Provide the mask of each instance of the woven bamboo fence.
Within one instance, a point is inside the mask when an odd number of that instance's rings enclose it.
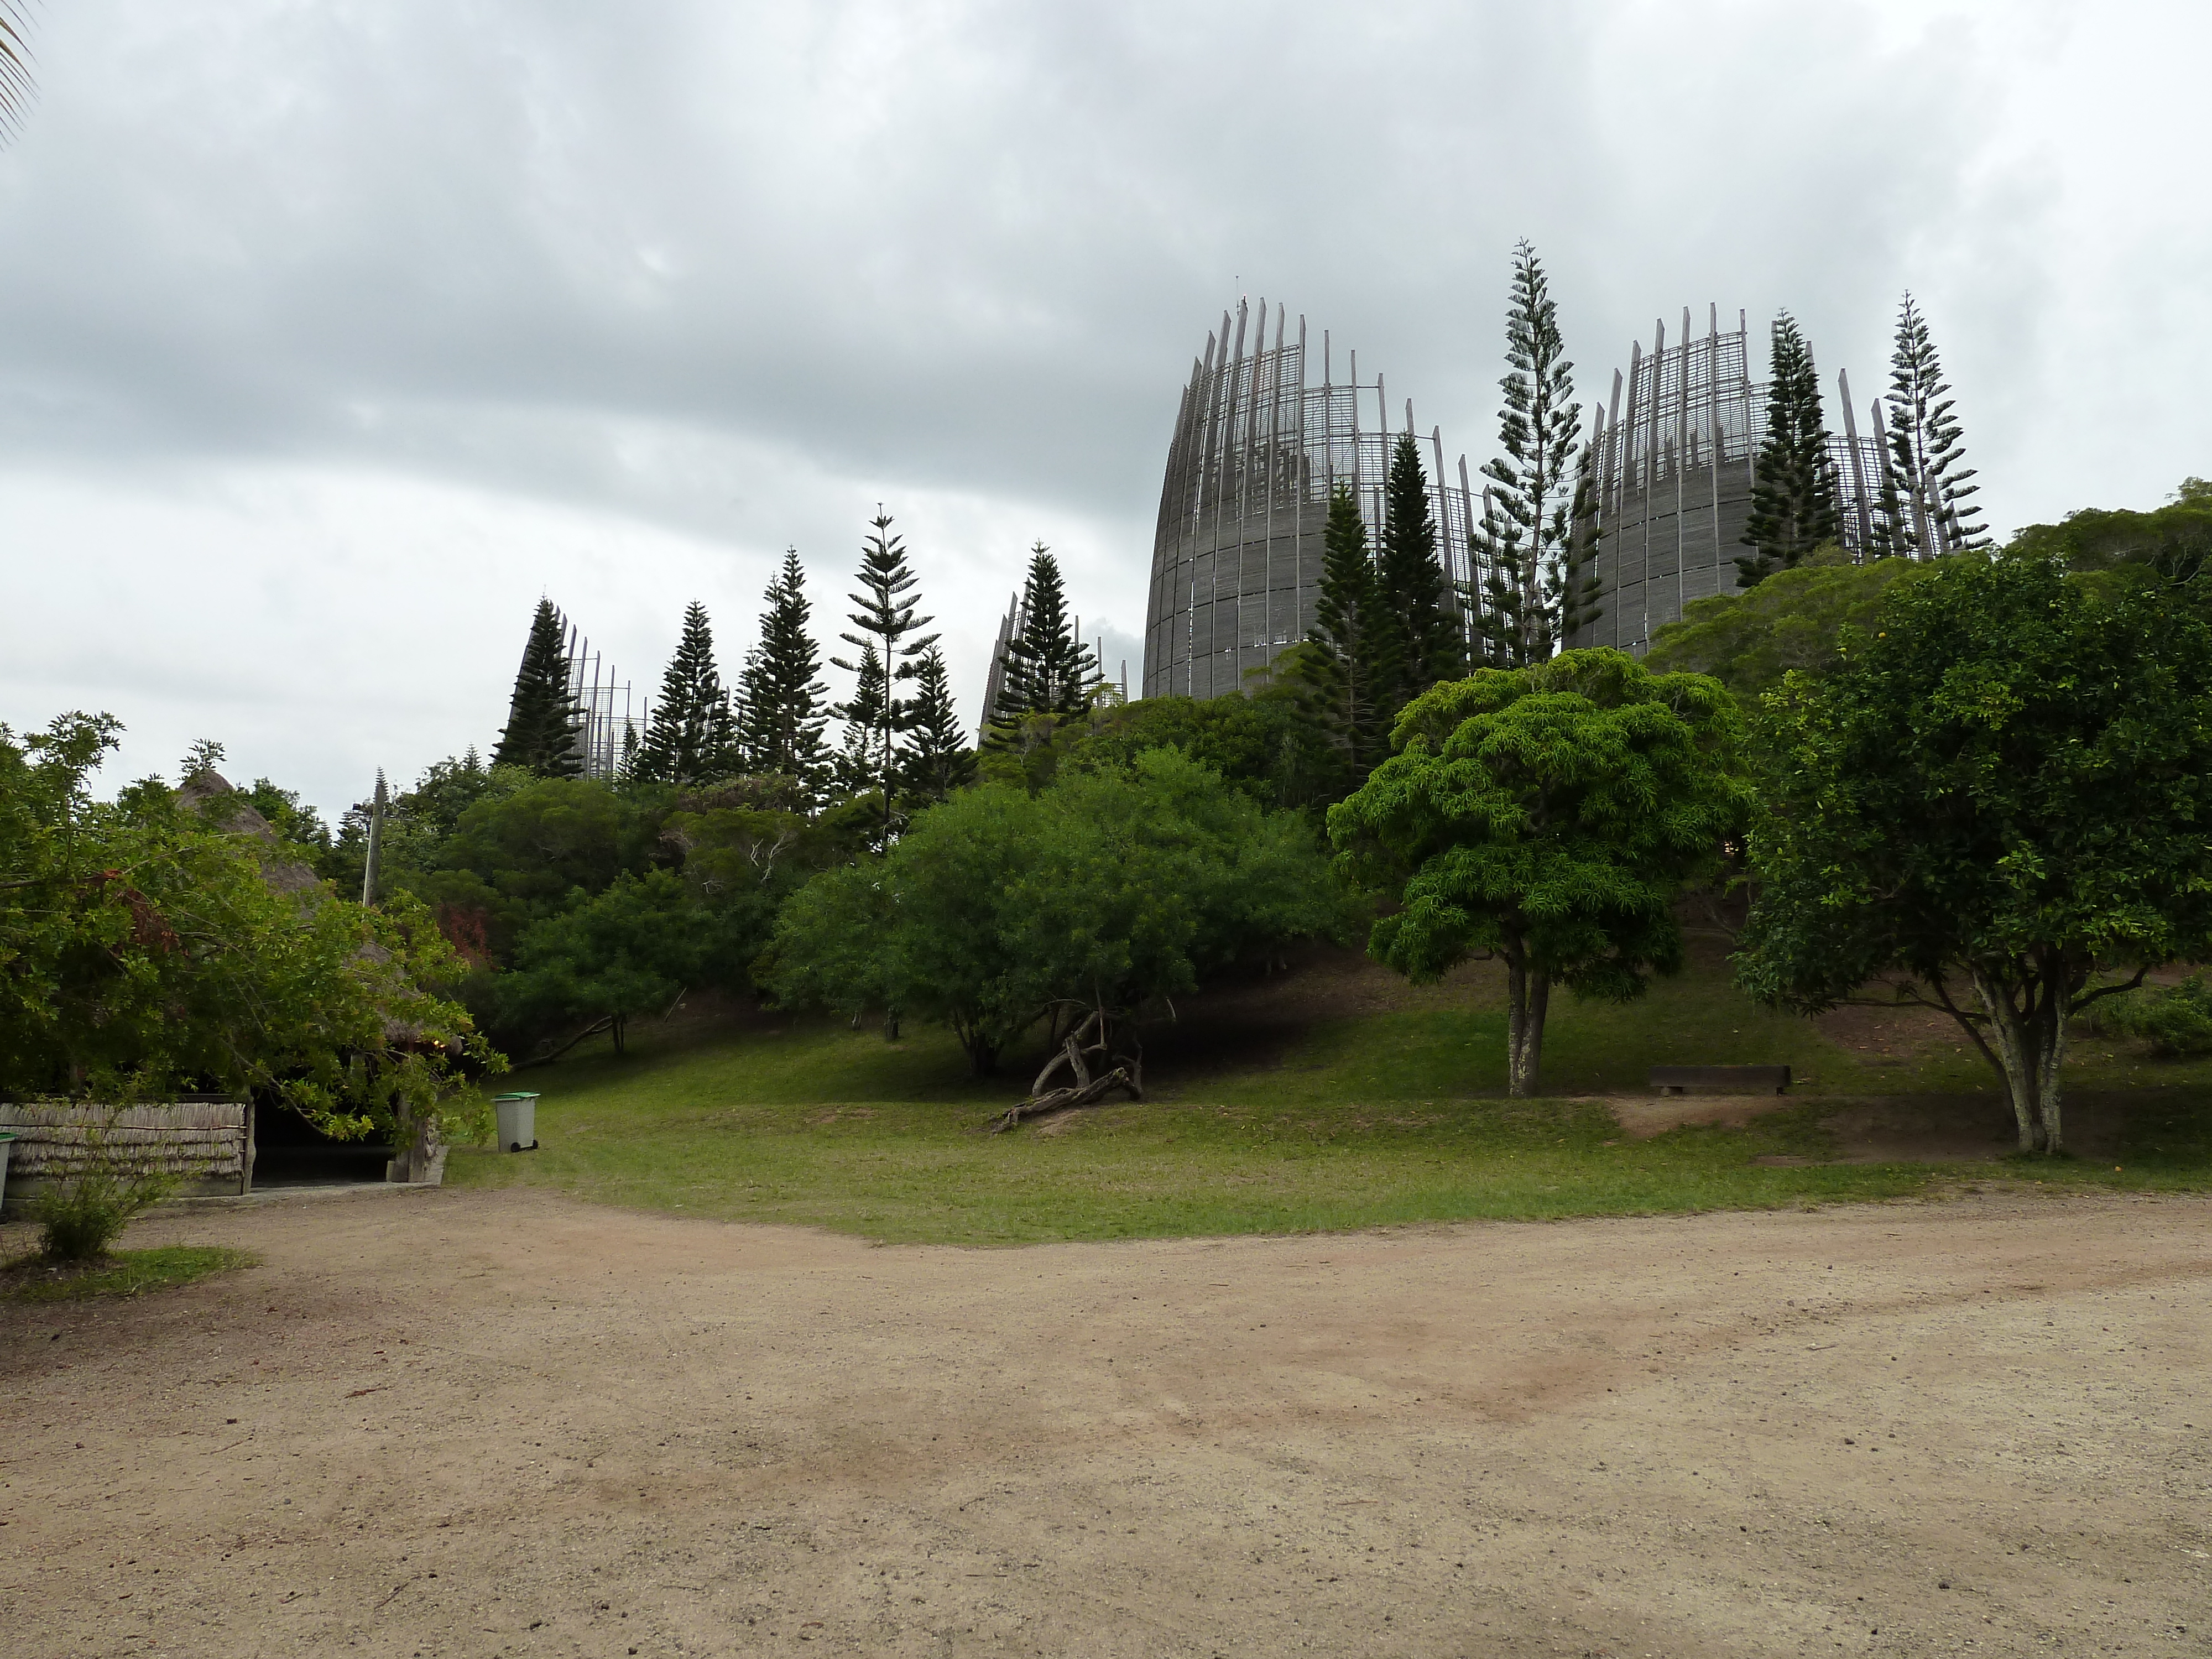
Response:
[[[0,1130],[15,1133],[8,1164],[8,1208],[11,1212],[38,1188],[99,1170],[168,1176],[184,1191],[243,1193],[250,1189],[253,1152],[250,1108],[242,1102],[184,1102],[132,1106],[0,1103]]]

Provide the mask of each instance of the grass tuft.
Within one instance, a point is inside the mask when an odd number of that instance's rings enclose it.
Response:
[[[258,1265],[259,1258],[249,1252],[221,1247],[172,1246],[117,1252],[82,1262],[61,1262],[37,1255],[0,1268],[0,1296],[13,1302],[31,1303],[135,1296],[150,1291],[185,1285],[212,1274]]]

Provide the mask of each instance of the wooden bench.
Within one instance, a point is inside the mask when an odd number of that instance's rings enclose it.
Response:
[[[1689,1092],[1724,1092],[1785,1093],[1790,1083],[1790,1067],[1784,1066],[1658,1066],[1649,1068],[1649,1084],[1663,1095],[1679,1095]]]

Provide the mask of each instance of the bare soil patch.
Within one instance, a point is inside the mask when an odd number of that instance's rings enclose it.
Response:
[[[2196,1197],[2042,1198],[2028,1192],[1813,1212],[1457,1227],[1358,1235],[964,1251],[638,1216],[519,1191],[327,1199],[149,1219],[129,1242],[225,1243],[258,1251],[266,1265],[131,1304],[0,1310],[0,1580],[11,1653],[637,1655],[830,1652],[860,1655],[2203,1653],[2212,1601],[2212,1202]]]

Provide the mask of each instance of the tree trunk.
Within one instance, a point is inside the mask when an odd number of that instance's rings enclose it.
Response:
[[[1542,1040],[1548,1001],[1549,975],[1528,967],[1524,956],[1509,956],[1509,1093],[1516,1098],[1534,1096],[1540,1074]]]
[[[2063,975],[2053,969],[2015,985],[1993,969],[1976,965],[1971,969],[1975,989],[1990,1021],[1990,1035],[2014,1115],[2021,1152],[2057,1154],[2063,1150],[2061,1123],[2061,1073],[2066,1046],[2066,1016],[2071,996]]]
[[[627,1015],[617,1014],[611,1017],[611,1030],[615,1054],[618,1057],[626,1054],[626,1034]]]

